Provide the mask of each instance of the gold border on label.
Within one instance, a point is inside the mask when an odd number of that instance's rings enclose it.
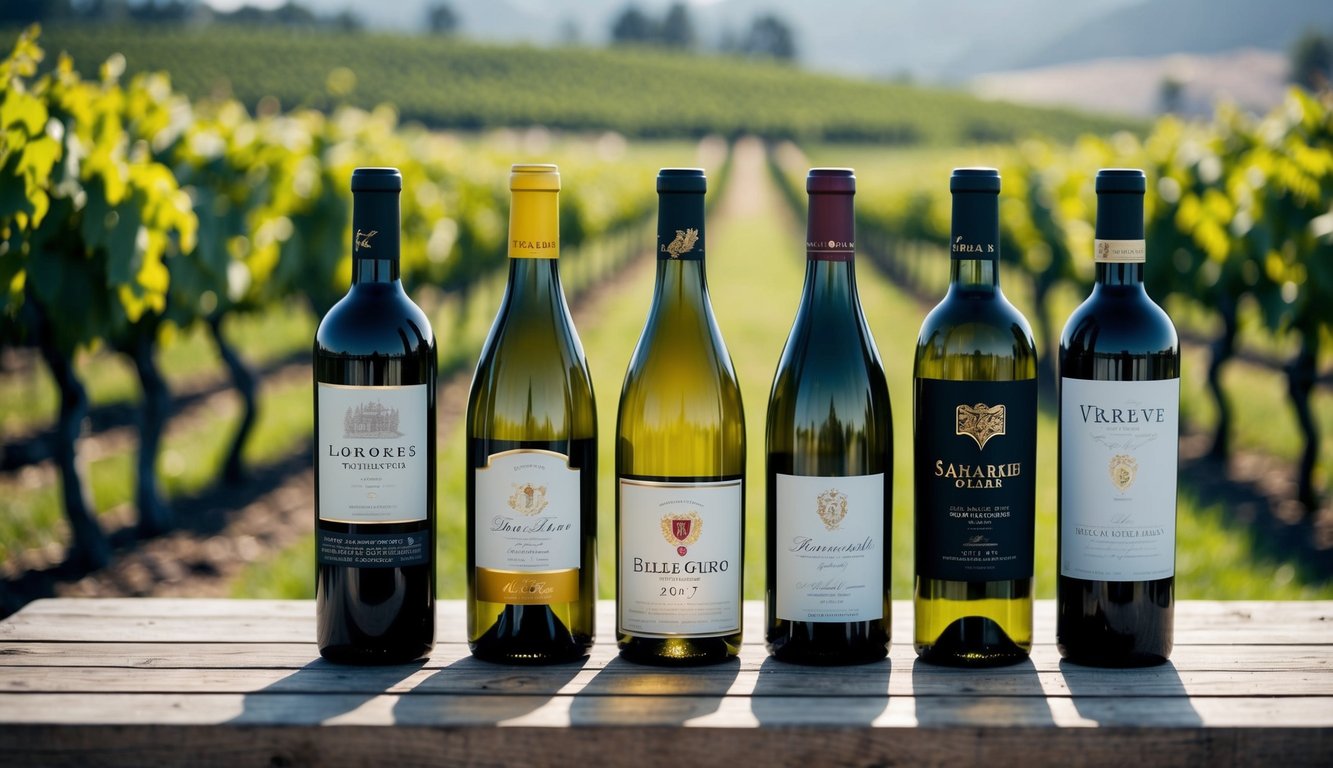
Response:
[[[1146,261],[1146,246],[1144,240],[1113,240],[1095,239],[1094,244],[1094,259],[1096,263],[1141,263]]]
[[[657,633],[643,632],[627,629],[618,624],[617,629],[617,634],[628,634],[637,638],[660,639],[700,639],[722,637],[740,633],[741,629],[739,626],[733,629],[722,631],[699,634],[685,633]]]
[[[563,460],[566,468],[572,471],[580,471],[576,468],[573,468],[570,464],[570,459],[567,455],[556,452],[543,449],[513,449],[492,454],[486,456],[486,465],[475,468],[475,471],[486,471],[492,468],[491,464],[495,460],[507,456],[518,454],[532,454],[549,456]]]
[[[520,571],[475,567],[476,597],[479,601],[510,605],[541,605],[574,602],[579,599],[579,585],[580,569],[576,568],[547,571]],[[506,588],[518,581],[545,582],[549,584],[550,590],[541,594],[526,592],[509,592]]]

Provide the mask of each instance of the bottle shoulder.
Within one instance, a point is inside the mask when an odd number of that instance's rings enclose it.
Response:
[[[403,290],[399,282],[356,286],[345,295],[322,318],[315,335],[315,354],[354,357],[419,354],[435,348],[435,337],[428,317]]]
[[[1173,323],[1165,311],[1140,288],[1118,288],[1109,290],[1104,287],[1097,289],[1072,312],[1062,331],[1060,345],[1062,353],[1074,352],[1118,354],[1179,354],[1179,338]]]
[[[1021,371],[1015,371],[1015,379],[1035,375],[1036,344],[1030,325],[1024,315],[997,289],[993,294],[973,295],[966,292],[951,292],[929,312],[918,334],[915,366],[917,375],[924,375],[923,364],[948,358],[983,356],[992,359],[1031,361],[1031,366],[1025,363],[1016,367],[1024,369],[1031,367],[1032,373],[1024,377]]]

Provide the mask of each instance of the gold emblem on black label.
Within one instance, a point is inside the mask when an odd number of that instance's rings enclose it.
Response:
[[[1126,454],[1117,454],[1110,459],[1108,469],[1111,480],[1117,489],[1122,493],[1130,487],[1135,481],[1138,467],[1136,459]]]
[[[837,529],[847,514],[848,498],[845,494],[835,489],[830,489],[817,496],[817,513],[827,530],[832,531]]]
[[[988,406],[982,402],[974,405],[957,405],[956,410],[956,435],[972,437],[980,449],[983,449],[990,438],[1005,434],[1006,410],[1005,405]]]
[[[684,230],[676,230],[675,237],[670,244],[664,246],[664,250],[673,258],[678,258],[682,255],[691,252],[699,237],[697,228],[688,228]]]

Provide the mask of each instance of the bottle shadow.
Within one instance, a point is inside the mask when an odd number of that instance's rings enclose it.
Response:
[[[1170,661],[1157,666],[1131,669],[1112,669],[1083,666],[1061,659],[1059,670],[1079,717],[1104,726],[1141,726],[1150,714],[1152,725],[1166,727],[1197,727],[1203,724],[1202,717],[1192,704],[1175,665]]]
[[[980,668],[947,667],[930,664],[916,659],[911,670],[911,686],[915,703],[917,723],[921,726],[992,726],[997,725],[1052,726],[1055,721],[1037,670],[1030,658],[1020,663],[1002,667]]]
[[[617,657],[609,661],[574,698],[570,712],[570,725],[609,725],[676,726],[717,712],[738,678],[742,664],[736,659],[708,666],[688,668],[670,668],[639,665]]]
[[[393,692],[405,692],[411,688],[406,682],[424,668],[424,661],[398,665],[371,667],[358,667],[334,664],[318,657],[280,680],[244,695],[241,712],[228,723],[251,725],[274,724],[319,725],[358,709],[379,696]]]
[[[752,713],[762,726],[806,725],[869,726],[888,708],[892,665],[889,659],[864,664],[845,666],[806,666],[787,663],[768,657],[760,665],[751,700]],[[833,703],[832,698],[837,700],[836,706],[822,706]]]
[[[538,666],[518,666],[493,663],[466,656],[439,669],[398,699],[393,708],[394,724],[429,725],[494,725],[531,715],[558,698],[560,692],[585,671],[589,658],[564,663]]]

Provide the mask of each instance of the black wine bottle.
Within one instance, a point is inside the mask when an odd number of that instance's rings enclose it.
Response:
[[[428,656],[434,644],[436,463],[436,344],[428,319],[406,294],[399,277],[399,197],[403,178],[394,168],[358,168],[352,175],[353,206],[352,283],[350,290],[321,320],[314,343],[314,408],[317,637],[320,653],[329,660],[345,663],[378,664],[406,662]]]
[[[1062,656],[1074,662],[1098,666],[1144,666],[1165,663],[1172,649],[1177,484],[1180,353],[1177,334],[1167,314],[1148,297],[1143,282],[1145,176],[1139,169],[1103,169],[1095,178],[1098,201],[1094,251],[1096,279],[1090,296],[1071,314],[1062,334],[1059,359],[1060,399],[1058,584],[1057,589],[1057,643]]]

